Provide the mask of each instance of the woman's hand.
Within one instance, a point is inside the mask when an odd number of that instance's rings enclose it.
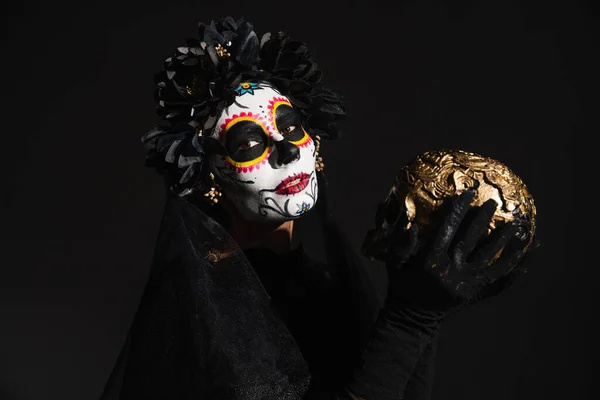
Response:
[[[388,296],[388,303],[401,300],[403,304],[408,302],[430,310],[435,309],[448,311],[460,304],[471,304],[481,299],[498,293],[521,271],[517,269],[526,252],[525,248],[530,239],[528,235],[530,226],[527,219],[518,217],[506,224],[497,227],[488,234],[488,227],[497,206],[495,200],[489,200],[480,207],[470,205],[475,195],[475,191],[470,189],[457,196],[448,200],[445,206],[438,210],[441,224],[425,243],[418,243],[418,227],[415,223],[406,231],[402,210],[395,212],[397,219],[390,235],[386,261],[389,281]]]

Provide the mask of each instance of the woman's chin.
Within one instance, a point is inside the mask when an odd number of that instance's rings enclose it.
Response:
[[[259,204],[239,205],[238,209],[244,218],[248,220],[260,222],[284,222],[297,219],[303,216],[312,210],[316,204],[317,198],[317,194],[299,193],[292,196],[275,196],[262,198]]]

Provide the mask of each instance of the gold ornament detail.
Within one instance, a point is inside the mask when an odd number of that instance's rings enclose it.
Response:
[[[199,94],[198,89],[197,80],[196,76],[194,76],[192,82],[189,84],[185,85],[184,90],[187,95],[192,96],[196,96]]]
[[[230,54],[226,48],[220,44],[218,44],[215,48],[215,50],[219,57],[229,57],[230,55]]]
[[[208,253],[207,253],[206,257],[210,262],[215,263],[219,262],[220,261],[222,257],[222,253],[218,250],[214,249],[209,249]]]
[[[209,191],[205,193],[204,192],[204,197],[206,197],[211,203],[211,205],[215,205],[219,202],[219,198],[223,195],[219,187],[215,182],[213,173],[212,172],[208,175],[211,179],[213,184]]]
[[[443,150],[424,153],[402,167],[392,188],[398,201],[404,201],[410,223],[416,223],[427,231],[432,222],[430,218],[431,213],[440,207],[446,198],[457,195],[469,188],[477,189],[471,205],[479,206],[491,198],[499,204],[489,226],[491,232],[498,224],[510,222],[516,217],[527,216],[531,222],[527,247],[531,245],[535,231],[536,209],[533,198],[523,181],[504,164],[494,159],[477,154],[460,150]]]
[[[319,156],[320,144],[320,136],[316,135],[318,136],[315,136],[315,170],[317,171],[321,171],[323,170],[325,165],[321,156]]]

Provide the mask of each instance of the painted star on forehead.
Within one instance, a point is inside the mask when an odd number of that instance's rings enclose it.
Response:
[[[252,95],[254,95],[254,90],[260,89],[259,85],[255,82],[241,82],[235,90],[240,96],[245,94],[248,93]]]

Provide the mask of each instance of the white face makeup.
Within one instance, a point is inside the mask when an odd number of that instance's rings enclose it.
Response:
[[[247,219],[257,221],[282,222],[300,217],[314,207],[318,197],[317,180],[315,169],[315,143],[301,125],[301,118],[288,99],[266,83],[247,82],[241,84],[237,89],[238,95],[235,102],[224,110],[217,120],[213,134],[228,151],[228,157],[214,156],[211,168],[225,196],[235,203],[241,214]]]

